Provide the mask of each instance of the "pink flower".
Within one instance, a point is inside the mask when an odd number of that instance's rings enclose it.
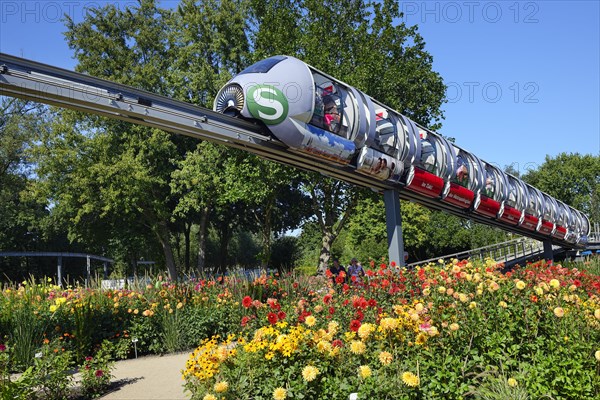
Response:
[[[0,344],[0,352],[2,352],[6,351],[6,345],[1,343]]]

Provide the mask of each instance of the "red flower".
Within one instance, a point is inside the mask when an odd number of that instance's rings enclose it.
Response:
[[[102,370],[96,370],[95,375],[97,377],[102,377],[104,374]]]
[[[361,322],[358,320],[352,320],[350,324],[350,330],[356,332],[357,332],[361,325]]]
[[[532,295],[531,294],[530,299],[532,302],[536,302],[537,304],[538,298],[536,295]]]
[[[250,317],[246,316],[244,316],[241,321],[241,326],[246,326],[249,321],[250,321]]]
[[[396,267],[396,262],[395,261],[391,261],[391,267]]]
[[[242,303],[243,307],[248,308],[252,305],[252,298],[249,296],[245,296],[242,301]]]
[[[267,318],[270,324],[273,325],[277,323],[278,319],[277,315],[274,313],[273,312],[269,312],[267,316]]]
[[[280,320],[284,320],[286,317],[286,313],[282,311],[279,311],[277,314],[278,319]]]
[[[87,361],[91,361],[93,358],[90,356],[88,356],[84,359]]]
[[[377,305],[377,301],[374,299],[369,299],[368,302],[368,306],[371,307],[376,307]]]
[[[332,346],[335,347],[339,348],[343,347],[343,342],[339,339],[337,339],[332,342]]]
[[[332,295],[328,294],[324,296],[323,301],[325,304],[329,304],[332,299]]]
[[[356,320],[362,321],[364,318],[364,313],[362,311],[358,310],[357,309],[356,316]]]
[[[6,351],[6,345],[1,343],[0,344],[0,352],[2,352]]]
[[[329,307],[329,314],[331,314],[331,315],[335,313],[335,308],[333,307]]]

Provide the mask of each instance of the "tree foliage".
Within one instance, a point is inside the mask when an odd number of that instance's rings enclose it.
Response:
[[[588,215],[593,222],[600,222],[600,156],[595,156],[590,154],[584,155],[577,153],[561,153],[554,157],[546,156],[545,161],[538,169],[527,172],[522,179],[541,190]]]

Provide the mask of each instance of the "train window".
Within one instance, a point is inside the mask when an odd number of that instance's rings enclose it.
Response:
[[[557,202],[558,210],[558,223],[560,226],[567,227],[569,222],[569,213],[565,204],[559,201]]]
[[[534,216],[538,216],[541,214],[543,205],[542,200],[538,191],[534,188],[528,185],[525,185],[526,193],[527,195],[526,212]]]
[[[487,197],[496,199],[496,193],[500,191],[497,190],[498,181],[498,177],[494,173],[493,169],[488,165],[486,165],[485,172],[485,185],[482,191],[482,194]]]
[[[342,99],[339,90],[333,83],[330,83],[324,87],[323,86],[315,85],[315,102],[313,115],[310,123],[333,133],[339,134],[341,130],[343,114]]]
[[[464,155],[460,154],[456,158],[456,169],[452,181],[464,187],[468,187],[469,183],[469,170],[467,161]]]
[[[436,172],[436,148],[433,144],[428,136],[428,133],[420,129],[421,147],[421,155],[420,166],[427,171],[438,175]]]
[[[506,201],[509,206],[514,208],[521,209],[521,202],[522,196],[517,180],[509,175],[507,184],[508,186],[508,196]]]
[[[544,204],[543,218],[548,221],[555,223],[556,219],[557,211],[557,205],[554,199],[548,195],[544,193],[542,193]]]
[[[268,58],[258,62],[241,71],[238,75],[246,74],[251,73],[266,73],[270,71],[276,64],[288,58],[285,56],[275,56]]]
[[[376,142],[386,154],[395,155],[397,147],[397,134],[396,125],[386,109],[378,109],[376,112]]]

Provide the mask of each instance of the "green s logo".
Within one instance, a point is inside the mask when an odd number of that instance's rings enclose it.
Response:
[[[249,111],[252,116],[263,121],[266,125],[275,125],[280,123],[287,117],[289,110],[289,105],[287,100],[282,91],[270,85],[255,85],[249,89],[247,99],[247,106]]]

